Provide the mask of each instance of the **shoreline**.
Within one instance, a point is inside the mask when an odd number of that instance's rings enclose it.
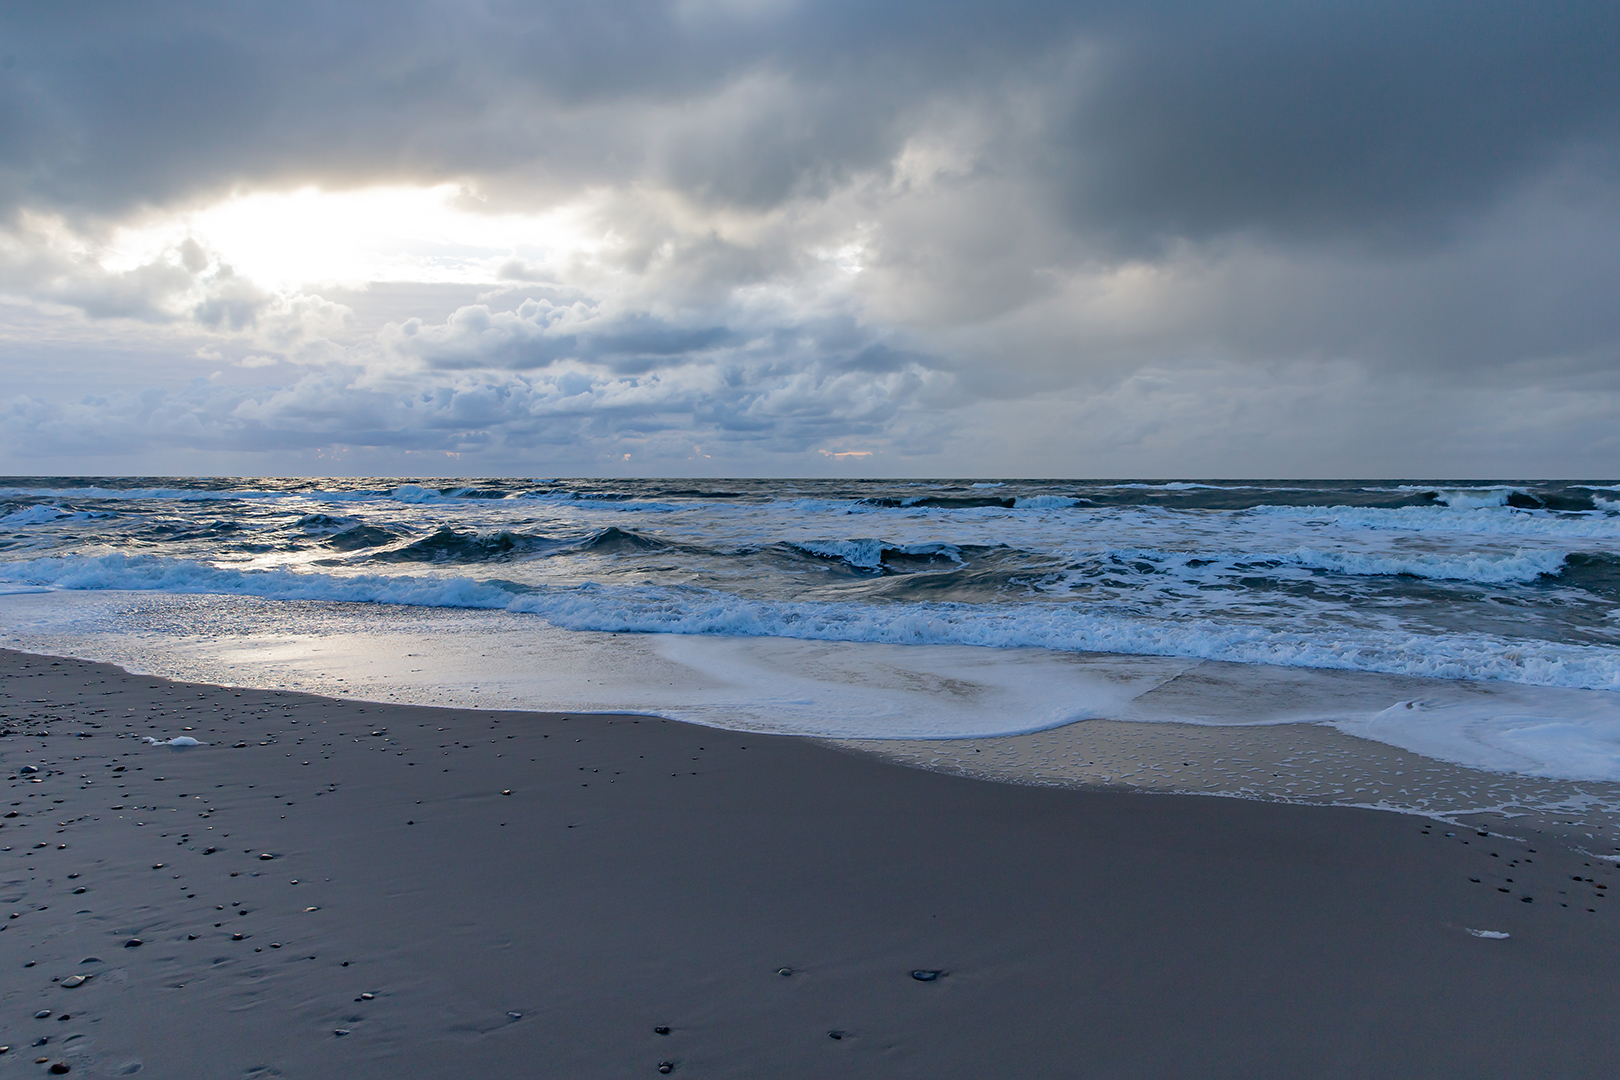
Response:
[[[1540,778],[1468,768],[1341,732],[1326,722],[1231,726],[1098,719],[1080,721],[1039,732],[982,739],[901,740],[825,740],[830,744],[912,767],[1006,783],[1241,799],[1284,805],[1353,807],[1396,813],[1470,829],[1482,829],[1526,843],[1558,843],[1594,858],[1620,862],[1620,783]]]
[[[1250,1076],[1608,1075],[1617,1048],[1608,1009],[1620,926],[1606,896],[1615,868],[1552,841],[1524,844],[1376,810],[985,781],[897,764],[800,737],[748,734],[640,716],[542,714],[394,705],[169,681],[100,664],[0,650],[8,814],[0,828],[7,919],[1,937],[0,1077],[64,1061],[78,1074],[357,1076],[642,1076],[670,1067],[687,1076]],[[209,745],[178,751],[139,738],[190,735]]]

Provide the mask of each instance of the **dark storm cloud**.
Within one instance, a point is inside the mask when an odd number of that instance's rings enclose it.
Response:
[[[1345,4],[1265,3],[1147,8],[1121,22],[1063,129],[1070,160],[1059,166],[1072,206],[1087,221],[1118,219],[1129,227],[1173,237],[1246,229],[1316,234],[1377,229],[1385,242],[1400,230],[1440,228],[1568,152],[1612,156],[1620,136],[1620,6],[1600,3],[1404,3],[1381,1]]]
[[[1028,170],[1081,230],[1141,239],[1255,230],[1311,235],[1375,227],[1395,233],[1436,228],[1570,151],[1613,154],[1620,97],[1620,8],[1610,3],[1513,4],[1425,3],[663,3],[12,4],[1,18],[10,63],[0,71],[0,192],[10,205],[109,215],[240,184],[525,176],[533,184],[659,182],[712,202],[764,207],[788,197],[823,194],[855,172],[884,166],[931,107],[1033,108],[1035,119],[998,145],[1002,168]],[[659,112],[698,102],[721,103],[698,121],[674,121],[679,138],[661,139]],[[725,105],[724,92],[751,79],[780,84]]]

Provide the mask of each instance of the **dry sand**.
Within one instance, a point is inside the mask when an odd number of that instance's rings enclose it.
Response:
[[[43,1075],[58,1062],[76,1074],[178,1077],[644,1077],[666,1069],[688,1077],[1572,1077],[1613,1075],[1620,1045],[1613,1022],[1620,925],[1609,905],[1612,866],[1560,844],[1525,842],[1377,811],[996,783],[910,768],[798,739],[737,734],[637,716],[574,717],[406,707],[166,682],[103,665],[0,652],[0,754],[9,795],[0,833],[0,1076]],[[183,751],[141,743],[143,735],[194,737],[209,745]]]

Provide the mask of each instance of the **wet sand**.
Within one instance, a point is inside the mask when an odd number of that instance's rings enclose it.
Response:
[[[739,734],[637,716],[580,717],[399,706],[166,682],[100,664],[0,652],[0,755],[7,782],[0,855],[0,1076],[44,1075],[58,1061],[77,1074],[203,1077],[637,1077],[669,1072],[693,1077],[1250,1077],[1611,1076],[1620,1046],[1612,1021],[1620,927],[1610,899],[1613,865],[1554,839],[1514,838],[1372,810],[991,782],[918,769],[800,739]],[[139,740],[189,735],[209,745],[178,751]]]

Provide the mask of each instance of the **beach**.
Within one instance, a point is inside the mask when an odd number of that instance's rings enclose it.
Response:
[[[0,1075],[41,1073],[61,1062],[80,1075],[229,1076],[1026,1076],[1610,1076],[1617,1047],[1611,1017],[1620,928],[1606,898],[1614,864],[1570,845],[1371,810],[994,782],[908,767],[807,739],[723,731],[638,715],[572,716],[403,706],[164,681],[96,663],[1,651],[8,813],[0,837],[5,905]],[[153,746],[142,739],[197,738],[198,747]]]

